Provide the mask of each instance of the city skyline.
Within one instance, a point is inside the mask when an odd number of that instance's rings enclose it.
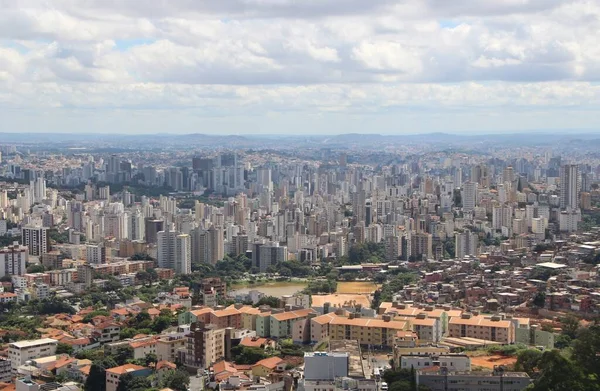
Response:
[[[30,1],[2,4],[0,36],[0,132],[21,132],[131,134],[163,133],[250,134],[341,134],[346,133],[411,134],[436,132],[459,133],[510,133],[540,129],[557,133],[567,128],[592,133],[600,124],[596,114],[600,96],[597,40],[600,6],[588,1],[502,1],[493,3],[392,1],[366,2],[352,0],[342,3],[331,1],[295,3],[288,1],[156,2],[141,7],[134,3],[56,1],[45,3]]]

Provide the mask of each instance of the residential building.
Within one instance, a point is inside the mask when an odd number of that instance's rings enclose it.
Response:
[[[400,368],[409,370],[413,368],[416,370],[433,367],[438,367],[447,368],[447,370],[453,372],[460,371],[462,372],[467,371],[471,371],[471,359],[467,355],[455,354],[443,354],[438,355],[434,354],[430,354],[426,355],[404,355],[400,357]]]
[[[0,248],[0,277],[9,276],[19,276],[26,273],[26,265],[28,257],[28,251],[27,247],[19,245],[16,241],[13,245],[2,248]]]
[[[50,243],[49,232],[47,227],[35,226],[26,226],[22,228],[22,244],[27,247],[30,255],[35,256],[39,256],[50,251]]]
[[[506,344],[511,344],[515,342],[515,325],[509,320],[504,320],[499,316],[485,317],[480,315],[474,316],[468,312],[459,317],[452,317],[449,321],[449,337],[462,338],[467,337],[474,338]]]
[[[219,360],[225,357],[225,337],[226,329],[217,327],[216,325],[207,324],[200,322],[191,324],[190,333],[186,336],[187,340],[187,348],[185,352],[185,365],[191,368],[207,368]]]
[[[453,372],[445,373],[442,371],[421,370],[416,372],[417,384],[422,385],[433,391],[480,391],[484,389],[490,391],[522,391],[530,384],[531,380],[526,373],[516,372]]]
[[[55,355],[58,342],[57,340],[49,338],[42,338],[42,339],[13,342],[9,344],[8,351],[8,357],[11,363],[13,374],[16,373],[18,367],[25,364],[28,360]]]
[[[121,376],[128,374],[132,375],[134,377],[144,377],[149,376],[153,371],[149,368],[133,364],[126,364],[121,366],[110,368],[106,370],[106,391],[116,391],[118,387]]]

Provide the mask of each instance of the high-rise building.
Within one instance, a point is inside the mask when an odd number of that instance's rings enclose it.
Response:
[[[89,264],[106,264],[106,249],[104,244],[86,244],[86,259]]]
[[[208,368],[217,361],[225,357],[225,338],[226,328],[220,328],[214,324],[207,324],[199,322],[191,325],[189,334],[187,336],[187,349],[185,357],[185,365],[191,368]]]
[[[474,210],[477,202],[477,190],[478,186],[476,182],[468,181],[463,183],[462,202],[462,206],[464,211],[470,211]]]
[[[13,245],[2,248],[0,248],[0,277],[9,276],[16,276],[26,274],[26,264],[28,256],[27,247],[19,245],[16,241]]]
[[[581,181],[579,173],[579,169],[578,165],[568,164],[560,167],[560,206],[561,210],[566,210],[568,207],[574,210],[579,208],[579,201],[580,197],[579,195],[581,188]]]
[[[22,241],[23,245],[27,246],[30,255],[39,256],[50,251],[50,242],[48,228],[44,227],[30,226],[26,226],[22,228]]]
[[[468,230],[463,231],[455,234],[455,257],[458,259],[463,259],[466,255],[472,256],[476,256],[478,252],[478,238],[477,234]]]
[[[262,243],[258,242],[252,244],[252,256],[253,266],[257,267],[261,272],[265,272],[270,266],[274,266],[279,263],[287,262],[288,258],[288,251],[286,246],[280,246],[278,242]]]
[[[168,231],[160,231],[157,235],[157,252],[158,263],[159,267],[172,269],[179,274],[187,274],[191,273],[191,245],[190,236],[186,234],[181,234],[176,231],[170,230]]]
[[[207,230],[208,238],[209,251],[208,258],[208,263],[215,264],[224,258],[224,237],[223,228],[220,226],[212,226]]]
[[[159,219],[145,218],[145,239],[147,243],[153,243],[153,244],[157,243],[157,233],[164,230],[164,221]]]

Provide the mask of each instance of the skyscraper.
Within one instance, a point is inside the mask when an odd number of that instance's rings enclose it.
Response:
[[[179,232],[172,230],[160,231],[157,235],[157,250],[159,267],[172,269],[179,274],[187,274],[191,273],[191,245],[190,236],[186,234],[180,234]]]
[[[477,183],[472,181],[468,181],[463,184],[463,191],[462,198],[463,210],[467,211],[471,211],[475,208],[477,200]]]
[[[565,210],[568,208],[574,210],[579,207],[579,195],[581,188],[581,179],[579,173],[579,169],[578,165],[568,164],[560,167],[560,206],[561,210]]]
[[[468,255],[472,256],[477,255],[478,245],[478,238],[477,234],[472,232],[468,230],[463,231],[465,232],[455,233],[455,256],[457,259],[461,259]]]

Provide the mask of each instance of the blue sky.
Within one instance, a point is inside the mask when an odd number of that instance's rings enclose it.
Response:
[[[594,131],[600,126],[598,112],[600,101],[600,49],[597,44],[600,30],[600,3],[587,0],[506,0],[474,2],[467,0],[382,0],[375,2],[351,0],[308,0],[304,2],[251,0],[136,2],[60,0],[43,3],[5,3],[0,12],[0,132],[207,133],[233,134],[256,133],[411,133],[443,131],[461,133],[575,129]]]

